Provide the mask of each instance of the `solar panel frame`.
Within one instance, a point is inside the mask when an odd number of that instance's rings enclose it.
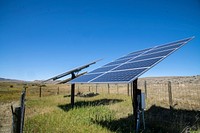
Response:
[[[181,40],[174,42],[168,43],[163,45],[159,45],[154,47],[143,50],[138,51],[134,52],[132,52],[126,55],[127,56],[123,56],[120,58],[116,59],[116,60],[109,63],[101,67],[94,70],[94,71],[98,69],[108,67],[113,65],[108,65],[108,64],[116,62],[121,60],[125,60],[127,61],[120,63],[122,64],[116,64],[114,68],[113,66],[113,69],[108,70],[110,71],[103,72],[94,78],[86,82],[78,82],[74,81],[77,79],[71,81],[70,83],[129,83],[136,79],[147,71],[151,68],[158,64],[159,63],[167,57],[176,51],[187,43],[195,37],[190,37],[192,38],[189,38]],[[166,51],[169,50],[171,50],[164,56],[165,55],[161,56],[163,58],[161,58],[156,62],[151,65],[152,66],[147,67],[143,67],[145,70],[141,72],[134,77],[132,78],[128,81],[121,81],[123,80],[117,81],[99,81],[97,80],[101,78],[100,77],[104,76],[109,73],[114,73],[114,72],[130,70],[143,69],[141,68],[136,68],[121,70],[115,70],[125,64],[127,64],[133,62],[144,61],[146,60],[160,58],[158,57],[149,58],[141,59],[138,57],[140,57],[157,53],[161,53]],[[130,58],[126,58],[124,57],[130,56],[134,55],[133,56],[134,57]],[[160,49],[165,51],[154,51]],[[93,73],[89,72],[88,75]],[[173,49],[170,49],[171,45]],[[137,57],[140,59],[140,60],[137,60]],[[175,47],[176,45],[179,47]],[[166,48],[167,50],[163,50]],[[135,55],[137,55],[138,56],[134,56]],[[151,52],[152,50],[152,54]],[[174,49],[173,47],[174,46]]]
[[[184,39],[171,42],[160,45],[155,46],[158,48],[158,47],[162,47],[176,44],[180,43],[184,43],[184,44],[188,42],[194,38],[195,37],[188,37],[190,38],[186,38]]]

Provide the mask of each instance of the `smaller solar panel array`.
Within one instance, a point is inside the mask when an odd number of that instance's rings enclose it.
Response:
[[[163,45],[157,46],[150,48],[130,53],[129,54],[109,63],[99,68],[92,71],[87,74],[77,78],[71,81],[71,83],[122,83],[128,83],[134,80],[165,58],[191,40],[193,38],[188,38],[182,40],[171,43],[170,43]]]

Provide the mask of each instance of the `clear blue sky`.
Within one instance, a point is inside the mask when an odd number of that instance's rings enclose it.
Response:
[[[76,67],[90,62],[97,59],[103,58],[105,59],[86,70],[90,71],[130,52],[181,39],[193,36],[197,37],[142,76],[167,76],[190,75],[200,75],[200,0],[19,0],[0,0],[0,77],[25,80],[46,79]]]

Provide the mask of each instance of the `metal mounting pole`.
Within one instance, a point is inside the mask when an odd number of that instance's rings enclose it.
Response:
[[[139,131],[137,130],[139,130],[137,125],[140,123],[138,123],[139,121],[137,119],[138,115],[139,111],[138,113],[139,107],[138,103],[139,103],[137,96],[140,95],[141,91],[142,90],[137,89],[137,79],[135,79],[132,83],[132,88],[131,86],[132,92],[131,90],[132,96],[132,104],[133,108],[134,122],[134,128],[136,133]]]
[[[73,109],[74,105],[75,93],[75,84],[73,84],[75,83],[71,84],[71,106]],[[76,77],[73,71],[71,74],[71,79],[77,78]]]

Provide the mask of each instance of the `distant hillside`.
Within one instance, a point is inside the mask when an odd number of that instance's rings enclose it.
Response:
[[[63,80],[56,80],[54,81],[48,81],[44,83],[46,84],[56,84],[62,81]],[[32,82],[37,83],[43,83],[44,80],[35,80]]]
[[[200,84],[200,75],[195,75],[197,76],[173,76],[157,77],[147,77],[139,78],[139,82],[144,82],[144,80],[145,80],[150,83],[167,83],[165,82],[169,81],[177,83],[185,83]],[[42,83],[43,80],[26,81],[21,80],[13,79],[0,78],[0,82],[29,82],[38,83]],[[51,84],[56,84],[62,81],[63,80],[56,80],[54,81],[50,81],[44,83]]]
[[[4,78],[0,78],[0,82],[29,82],[27,81],[20,80],[14,79],[10,79]]]
[[[151,77],[139,78],[139,81],[143,82],[145,80],[150,83],[155,83],[153,84],[158,83],[167,83],[165,82],[170,81],[172,82],[181,84],[182,83],[198,84],[200,84],[200,75],[195,75],[197,76],[174,76],[158,77]]]

